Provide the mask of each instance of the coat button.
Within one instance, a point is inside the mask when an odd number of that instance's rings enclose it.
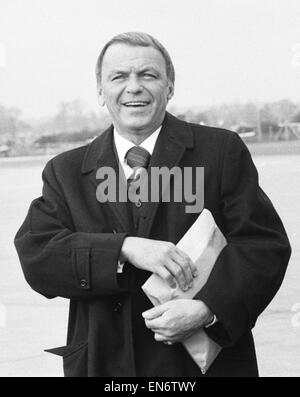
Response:
[[[81,279],[80,282],[80,286],[84,288],[84,286],[85,288],[88,284],[87,280],[83,279]]]
[[[122,303],[121,302],[117,302],[117,304],[115,306],[114,310],[115,312],[120,313],[122,309]]]
[[[135,202],[136,207],[139,207],[137,208],[141,207],[142,203],[141,200],[137,200],[139,201]]]

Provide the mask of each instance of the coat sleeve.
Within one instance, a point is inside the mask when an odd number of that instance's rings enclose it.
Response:
[[[219,322],[206,330],[210,337],[224,347],[232,346],[244,334],[254,327],[257,318],[274,297],[282,282],[291,253],[290,245],[282,223],[270,200],[259,186],[257,172],[248,149],[241,139],[236,134],[230,133],[225,148],[222,164],[220,188],[222,223],[222,230],[227,239],[228,244],[220,254],[206,284],[195,298],[204,301],[217,317]]]
[[[14,241],[25,277],[30,286],[36,291],[49,298],[60,296],[71,299],[89,299],[101,296],[119,294],[124,292],[118,281],[117,268],[120,251],[126,234],[78,232],[74,230],[71,216],[65,199],[56,178],[51,160],[46,166],[43,172],[43,195],[32,202],[25,220],[17,233]]]

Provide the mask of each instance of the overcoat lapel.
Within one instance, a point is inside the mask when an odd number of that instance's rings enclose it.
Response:
[[[121,202],[118,199],[121,187],[124,195],[127,191],[126,179],[121,166],[119,169],[119,162],[114,148],[113,133],[113,127],[111,126],[91,143],[88,147],[82,166],[82,171],[89,179],[95,190],[95,195],[100,182],[97,178],[97,171],[102,167],[109,167],[115,171],[116,175],[116,201],[107,201],[104,205],[108,206],[114,214],[118,224],[118,228],[117,232],[124,232],[131,233],[133,228],[132,219],[129,210],[128,205],[125,201]],[[119,171],[120,173],[120,186],[119,183]]]
[[[163,123],[162,128],[156,143],[148,168],[150,178],[150,171],[151,167],[166,167],[170,169],[178,165],[184,154],[187,149],[193,149],[193,137],[192,132],[188,124],[175,118],[171,114],[167,113]],[[158,207],[160,204],[163,192],[160,192],[160,202],[153,202],[149,201],[145,207],[142,219],[139,225],[138,236],[142,237],[149,238],[151,230]]]

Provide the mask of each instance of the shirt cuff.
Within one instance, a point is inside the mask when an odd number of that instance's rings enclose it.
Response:
[[[204,328],[208,328],[215,324],[217,321],[218,323],[218,319],[217,319],[216,315],[214,315],[212,320],[211,321],[211,322],[204,326]]]
[[[123,273],[123,269],[125,262],[120,262],[122,261],[118,260],[117,273],[120,274],[118,273]]]

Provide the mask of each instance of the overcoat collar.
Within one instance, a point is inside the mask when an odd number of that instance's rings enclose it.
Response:
[[[189,125],[166,112],[166,115],[150,161],[149,167],[168,167],[169,169],[177,165],[180,161],[186,149],[192,149],[194,144],[193,139],[193,134]],[[96,186],[97,182],[94,171],[102,167],[111,167],[117,171],[119,169],[113,142],[113,126],[110,126],[108,129],[88,145],[82,164],[82,173],[88,175]],[[141,237],[149,237],[159,202],[149,202],[145,208],[139,230],[138,235]],[[128,215],[128,208],[126,203],[112,202],[108,202],[111,208],[119,220],[122,231],[129,232],[132,226]]]

